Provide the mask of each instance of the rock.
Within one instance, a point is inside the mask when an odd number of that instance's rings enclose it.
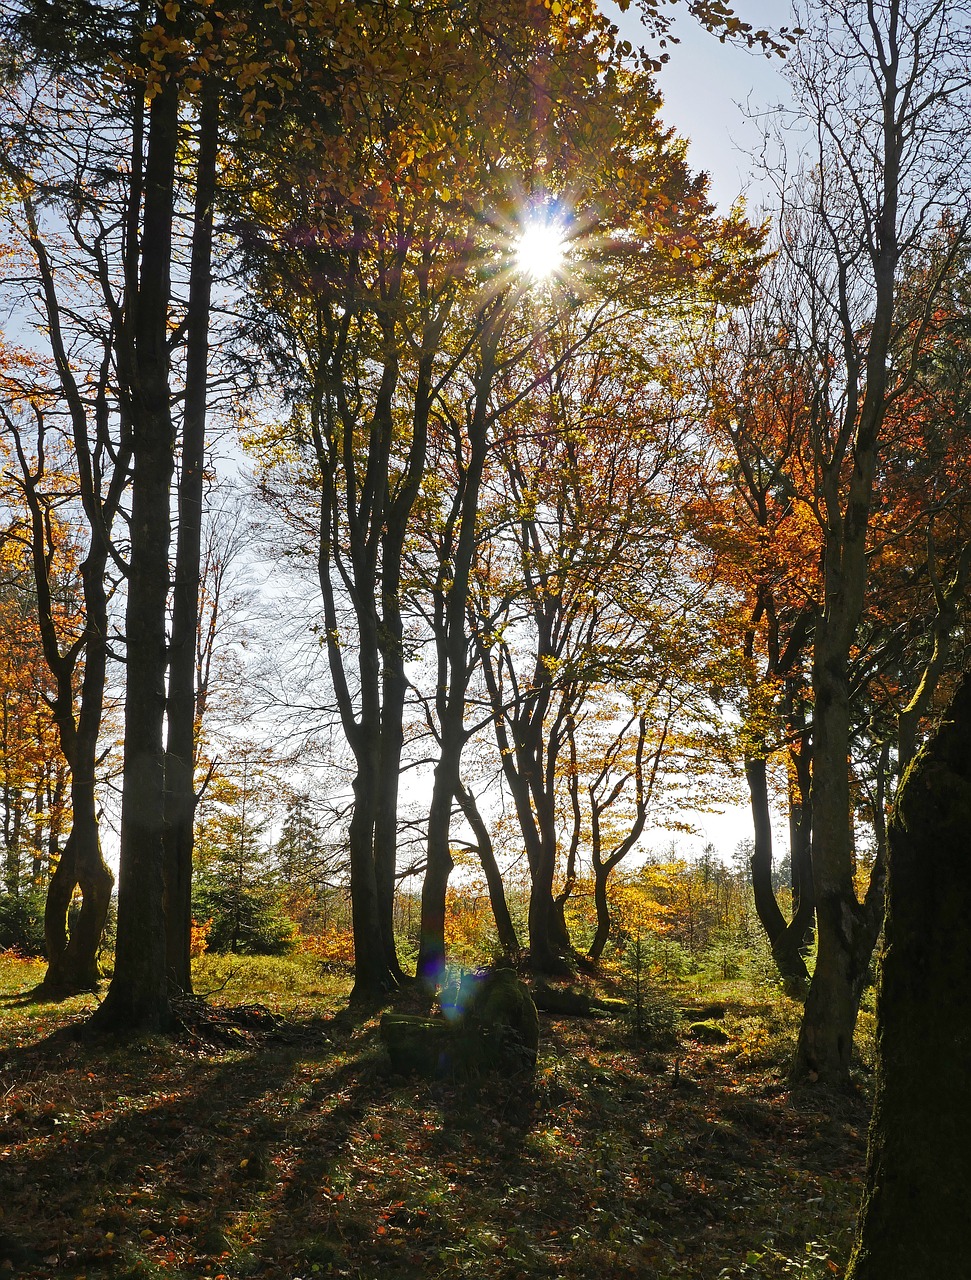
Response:
[[[464,1047],[469,1056],[468,1065],[472,1071],[498,1070],[508,1074],[535,1070],[539,1037],[539,1020],[536,1006],[526,986],[511,968],[489,971],[474,988],[461,1028]]]
[[[404,1075],[414,1073],[430,1078],[449,1073],[454,1053],[452,1030],[445,1021],[395,1013],[384,1013],[380,1022],[380,1036],[388,1050],[393,1070]]]
[[[730,1039],[728,1033],[711,1021],[697,1021],[690,1024],[687,1035],[700,1043],[715,1045],[728,1043]]]
[[[469,975],[447,1001],[448,1020],[387,1013],[381,1017],[380,1035],[387,1048],[394,1071],[403,1074],[415,1073],[430,1079],[449,1075],[472,1077],[495,1071],[508,1075],[535,1070],[538,1049],[539,1021],[535,1003],[513,969],[498,969],[482,975]]]

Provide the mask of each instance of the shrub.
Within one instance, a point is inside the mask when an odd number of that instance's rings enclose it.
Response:
[[[336,970],[352,970],[354,965],[354,948],[353,935],[350,929],[330,927],[313,934],[301,935],[297,941],[300,951],[316,958],[324,968]]]
[[[273,891],[257,885],[235,885],[205,879],[197,887],[193,896],[193,917],[208,921],[207,948],[211,952],[257,955],[286,955],[294,949],[296,938],[296,925],[279,910]]]
[[[15,951],[23,957],[43,957],[45,953],[44,922],[45,895],[42,889],[32,888],[20,894],[0,894],[0,951]]]

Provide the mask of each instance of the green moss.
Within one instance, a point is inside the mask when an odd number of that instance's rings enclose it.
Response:
[[[395,1070],[404,1074],[416,1073],[429,1078],[445,1075],[476,1076],[498,1071],[507,1074],[535,1070],[539,1035],[538,1013],[528,991],[512,969],[499,969],[483,975],[470,975],[460,986],[451,1021],[390,1013],[381,1018],[381,1035]]]
[[[711,1021],[698,1021],[690,1024],[688,1030],[689,1037],[701,1043],[710,1044],[727,1044],[731,1038],[726,1031]]]

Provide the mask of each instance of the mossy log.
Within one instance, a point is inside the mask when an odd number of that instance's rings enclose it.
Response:
[[[932,1280],[969,1274],[967,1230],[968,1172],[971,1167],[971,1071],[971,682],[967,675],[934,739],[921,750],[905,774],[890,818],[887,909],[877,1002],[878,1048],[874,1109],[869,1138],[867,1177],[856,1242],[846,1280]]]
[[[542,1012],[561,1017],[604,1018],[621,1015],[626,1012],[629,1006],[624,1000],[591,996],[587,993],[569,988],[558,988],[543,985],[532,988],[532,997],[537,1009]]]

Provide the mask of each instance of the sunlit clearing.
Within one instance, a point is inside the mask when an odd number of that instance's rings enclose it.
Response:
[[[562,270],[566,257],[566,245],[561,227],[554,222],[539,221],[525,224],[515,246],[515,264],[518,271],[536,281],[545,280]]]

